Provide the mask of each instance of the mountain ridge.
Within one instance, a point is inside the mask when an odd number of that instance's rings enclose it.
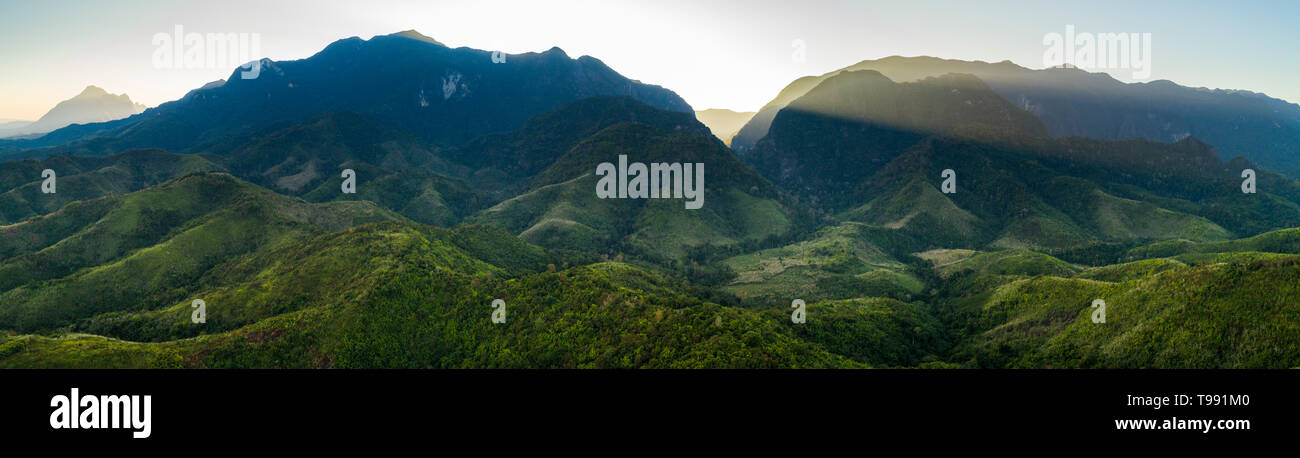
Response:
[[[43,134],[74,124],[88,124],[115,120],[128,117],[144,111],[148,107],[134,102],[125,94],[114,95],[99,87],[90,84],[78,95],[60,102],[35,121],[11,126],[0,124],[0,138],[28,136]]]
[[[590,55],[572,59],[556,47],[544,52],[509,55],[504,63],[493,63],[490,52],[463,47],[454,49],[406,34],[379,35],[366,41],[356,37],[335,41],[307,59],[288,61],[260,60],[256,79],[242,79],[243,68],[234,70],[224,84],[194,90],[177,101],[168,102],[128,119],[59,130],[41,137],[12,143],[9,148],[27,149],[32,156],[64,153],[97,154],[134,147],[153,147],[185,153],[232,135],[244,135],[275,122],[293,121],[328,112],[355,111],[437,144],[456,145],[483,134],[516,129],[532,116],[588,96],[627,94],[648,104],[673,111],[691,112],[691,106],[670,90],[627,79]]]
[[[974,74],[1005,99],[1039,117],[1054,137],[1078,136],[1099,139],[1145,138],[1153,141],[1172,142],[1192,135],[1215,146],[1225,160],[1241,155],[1264,167],[1293,177],[1300,176],[1300,170],[1294,163],[1300,151],[1300,105],[1251,91],[1195,88],[1185,87],[1166,80],[1125,84],[1104,73],[1090,73],[1079,69],[1053,68],[1034,70],[1006,61],[997,63],[944,59],[925,56],[911,57],[892,56],[875,60],[866,60],[822,75],[799,78],[792,82],[758,112],[735,137],[733,147],[743,153],[752,149],[767,133],[776,114],[790,102],[805,94],[822,81],[847,71],[876,70],[896,81],[905,82],[948,73]]]

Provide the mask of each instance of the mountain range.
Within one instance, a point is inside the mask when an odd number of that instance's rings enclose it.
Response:
[[[115,95],[95,86],[88,86],[77,96],[59,103],[36,121],[0,120],[0,138],[26,136],[42,134],[74,124],[88,124],[115,120],[128,117],[144,111],[146,106],[132,102],[126,94]]]
[[[628,80],[589,56],[572,60],[559,49],[494,59],[489,51],[447,47],[413,31],[367,39],[345,38],[303,61],[265,62],[258,79],[229,78],[127,119],[67,128],[0,147],[0,304],[0,367],[583,367],[835,367],[839,368],[1300,367],[1300,235],[1300,185],[1283,166],[1296,161],[1254,150],[1250,139],[1206,140],[1226,133],[1197,124],[1231,118],[1247,131],[1290,115],[1286,104],[1256,94],[1169,87],[1166,103],[1182,103],[1198,93],[1221,110],[1181,105],[1191,135],[1174,135],[1133,119],[1174,115],[1163,102],[1135,108],[1134,99],[1166,84],[1127,85],[1087,72],[917,58],[868,61],[832,74],[798,80],[743,126],[728,148],[719,119],[738,125],[743,114],[695,111],[670,90]],[[704,164],[704,206],[690,210],[681,199],[622,199],[597,196],[599,163]],[[1092,322],[1090,305],[1099,298],[1109,305],[1106,323]],[[805,300],[807,322],[791,322],[791,303]],[[1256,103],[1274,110],[1259,118],[1237,116]],[[493,323],[491,303],[505,302],[506,322]],[[46,169],[57,171],[57,192],[45,193]],[[1297,141],[1284,128],[1263,141]],[[193,322],[196,299],[206,308],[205,322]],[[355,193],[345,192],[345,169],[355,176]],[[1084,101],[1065,88],[1097,90]]]
[[[437,146],[456,146],[480,135],[517,129],[529,118],[579,99],[599,95],[626,95],[662,109],[691,113],[691,107],[673,92],[625,78],[594,57],[571,58],[557,47],[541,53],[508,55],[503,63],[493,62],[490,52],[466,48],[451,49],[413,30],[364,40],[355,37],[334,42],[310,58],[293,61],[260,60],[258,78],[244,79],[239,68],[224,83],[207,85],[180,98],[124,120],[64,128],[37,139],[22,141],[12,146],[36,150],[35,154],[106,154],[130,148],[159,148],[180,152],[195,152],[233,136],[245,135],[274,124],[332,112],[355,112],[413,134]]]
[[[749,151],[767,134],[777,112],[827,79],[844,72],[873,70],[896,82],[910,82],[951,73],[974,75],[1008,102],[1035,115],[1054,137],[1082,137],[1111,140],[1140,138],[1160,142],[1172,142],[1191,137],[1212,144],[1224,160],[1241,156],[1272,171],[1300,178],[1300,166],[1295,159],[1300,151],[1300,105],[1248,91],[1183,87],[1166,79],[1143,83],[1123,83],[1104,73],[1091,73],[1075,68],[1028,69],[1007,61],[996,63],[951,60],[928,57],[895,57],[867,60],[826,74],[801,78],[791,83],[757,113],[736,135],[732,145],[739,152]]]

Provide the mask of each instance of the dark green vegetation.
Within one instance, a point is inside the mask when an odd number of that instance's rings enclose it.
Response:
[[[173,305],[199,290],[212,274],[223,272],[253,253],[297,243],[310,236],[366,222],[393,219],[397,216],[368,202],[348,202],[317,205],[278,195],[222,174],[193,174],[145,191],[71,204],[58,212],[4,228],[4,259],[0,265],[0,327],[26,332],[54,329],[107,313],[144,310]]]
[[[68,203],[139,190],[192,172],[222,170],[219,166],[197,156],[171,154],[160,150],[133,150],[108,157],[77,157],[61,156],[40,160],[28,160],[0,163],[0,224],[9,224],[58,210]],[[55,194],[41,194],[42,170],[55,170],[58,180]]]
[[[1103,141],[1076,138],[1050,139],[1033,116],[1007,103],[973,77],[952,75],[899,85],[870,70],[834,75],[777,114],[769,134],[744,158],[760,172],[791,191],[803,202],[840,219],[891,228],[925,244],[918,251],[937,248],[992,249],[1024,248],[1052,252],[1091,262],[1117,261],[1113,253],[1097,258],[1100,249],[1174,239],[1213,241],[1253,235],[1271,229],[1300,226],[1300,183],[1258,169],[1259,194],[1241,193],[1241,170],[1258,168],[1241,158],[1222,163],[1212,147],[1191,137],[1172,144],[1141,140]],[[944,169],[955,171],[955,193],[941,193]]]
[[[470,221],[503,227],[530,242],[549,247],[585,250],[608,248],[616,256],[620,253],[634,254],[643,259],[669,262],[685,259],[692,249],[709,246],[725,249],[746,242],[756,242],[786,234],[793,225],[787,209],[778,200],[780,195],[770,184],[747,169],[715,138],[702,132],[671,132],[640,124],[624,123],[604,129],[577,145],[534,178],[530,189],[475,216]],[[628,153],[628,162],[705,163],[706,205],[696,210],[686,209],[683,199],[598,199],[595,194],[597,179],[593,172],[598,164]]]
[[[1300,288],[1300,257],[1248,253],[1212,259],[1162,259],[1095,269],[1074,277],[979,274],[963,276],[949,284],[945,298],[935,302],[951,328],[952,335],[964,342],[952,352],[950,360],[974,367],[1273,368],[1300,366],[1300,348],[1295,347],[1300,335]],[[1105,324],[1093,324],[1089,304],[1100,297],[1108,304]]]
[[[267,64],[268,79],[214,85],[128,121],[65,129],[33,145],[0,144],[0,150],[35,159],[0,163],[0,367],[408,367],[759,368],[1300,367],[1300,184],[1202,141],[1199,136],[1163,143],[1116,135],[1061,136],[1071,121],[1086,133],[1098,128],[1095,106],[1034,86],[1023,101],[1010,96],[1018,69],[988,63],[963,74],[934,73],[943,61],[861,68],[797,81],[749,124],[764,131],[739,156],[711,134],[671,92],[626,81],[591,58],[569,59],[559,51],[508,57],[508,65],[491,64],[486,52],[446,48],[410,32],[366,41],[346,39],[303,61]],[[704,163],[705,206],[691,211],[682,199],[600,199],[595,196],[597,164],[618,159],[647,163]],[[291,102],[265,113],[249,113],[225,99],[269,95]],[[1066,118],[1042,115],[1039,103],[1081,107]],[[40,193],[42,169],[59,173],[57,194]],[[1258,194],[1241,193],[1241,170],[1256,169]],[[357,172],[357,194],[341,193],[343,169]],[[807,301],[807,323],[791,323],[793,300]],[[1099,298],[1107,304],[1106,323],[1093,323],[1090,305]],[[205,301],[206,324],[191,323],[196,298]],[[491,321],[495,299],[506,302],[506,323]],[[943,193],[946,168],[955,171],[955,193]],[[1048,71],[1042,75],[1079,78],[1073,71]],[[343,83],[367,90],[329,92]]]
[[[925,286],[921,276],[899,259],[914,259],[904,253],[888,253],[879,246],[898,247],[901,240],[888,240],[889,230],[851,222],[824,228],[805,241],[728,258],[720,262],[726,269],[736,274],[735,278],[721,288],[750,304],[772,304],[798,297],[806,300],[843,299],[858,297],[885,297],[907,300],[923,292]]]
[[[470,226],[449,230],[395,221],[342,229],[367,219],[387,219],[370,204],[340,211],[275,195],[222,175],[191,175],[153,190],[93,202],[110,202],[99,221],[52,246],[9,248],[4,266],[30,273],[37,254],[55,257],[59,246],[83,244],[93,237],[106,248],[95,266],[53,279],[32,278],[5,287],[2,327],[39,334],[0,337],[0,365],[11,367],[797,367],[861,367],[894,364],[914,354],[837,353],[798,338],[789,322],[764,313],[706,302],[683,292],[687,287],[660,274],[623,264],[604,263],[573,267],[569,258],[541,250],[493,227]],[[177,225],[151,247],[130,252],[124,236],[147,232],[115,218],[116,212],[172,210],[184,198],[185,206],[212,210],[173,218]],[[902,308],[882,312],[903,322],[888,329],[863,329],[883,339],[914,321],[932,327],[932,318]],[[8,228],[5,240],[18,239],[40,221],[76,217],[65,211]],[[509,324],[495,326],[488,320],[489,304],[498,297],[508,303]],[[203,298],[207,304],[207,324],[190,323],[190,298]]]

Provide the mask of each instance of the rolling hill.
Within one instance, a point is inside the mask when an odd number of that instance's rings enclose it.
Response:
[[[40,160],[28,160],[0,163],[0,225],[19,222],[31,217],[51,213],[74,201],[89,200],[109,195],[122,194],[142,189],[194,172],[224,170],[221,166],[198,156],[172,154],[159,150],[132,150],[110,156],[101,157],[58,156]],[[43,170],[55,171],[55,192],[50,194],[42,193]]]
[[[852,71],[833,75],[779,112],[767,136],[743,157],[755,170],[798,197],[800,202],[843,221],[855,221],[894,230],[924,244],[915,251],[935,249],[1029,249],[1063,253],[1101,246],[1137,245],[1168,239],[1216,241],[1300,225],[1298,183],[1261,169],[1256,172],[1268,184],[1256,194],[1241,193],[1241,172],[1258,167],[1240,158],[1224,163],[1212,146],[1190,137],[1171,144],[1139,140],[1108,141],[1077,138],[1051,138],[1032,114],[1007,103],[974,77],[959,74],[928,78],[912,83],[894,83],[875,71]]]
[[[952,361],[975,367],[1028,368],[1285,368],[1300,365],[1300,351],[1292,344],[1300,336],[1295,285],[1298,256],[1252,257],[1195,265],[1179,263],[1113,266],[1095,274],[1068,278],[1052,276],[990,278],[986,276],[967,277],[949,287],[965,291],[944,302],[952,314],[944,315],[950,323],[959,323],[957,334],[969,336],[952,354]],[[1099,299],[1106,303],[1105,323],[1093,322],[1091,303]]]
[[[746,242],[753,243],[782,235],[793,228],[790,210],[780,202],[780,192],[740,163],[719,140],[702,131],[668,131],[640,123],[623,123],[607,127],[581,142],[531,180],[530,188],[514,197],[475,215],[468,221],[499,226],[519,235],[525,240],[545,247],[573,249],[613,255],[623,252],[662,262],[682,261],[695,249],[735,246]],[[599,163],[617,162],[620,155],[626,155],[628,163],[699,163],[705,166],[703,189],[704,203],[701,209],[687,209],[684,199],[600,199],[595,192],[598,179],[594,172]]]
[[[0,327],[27,332],[56,329],[102,313],[160,308],[181,300],[204,282],[203,278],[224,264],[261,250],[300,240],[304,237],[365,222],[399,218],[369,202],[313,204],[273,193],[224,174],[194,173],[143,191],[70,204],[56,213],[1,228],[5,236],[0,265]]]

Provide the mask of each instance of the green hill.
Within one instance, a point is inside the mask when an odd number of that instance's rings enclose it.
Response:
[[[38,243],[6,244],[0,267],[0,327],[27,332],[58,328],[102,313],[129,310],[146,310],[172,305],[194,293],[213,269],[258,251],[294,243],[321,232],[337,230],[365,222],[386,220],[398,217],[367,202],[316,204],[281,196],[223,174],[192,174],[148,190],[74,205],[54,214],[3,228],[8,240],[36,239]],[[60,228],[61,237],[49,237],[46,228]]]
[[[708,129],[697,121],[691,114],[657,109],[629,97],[619,96],[598,96],[579,100],[552,111],[540,114],[528,120],[522,128],[514,131],[484,135],[471,141],[464,146],[447,152],[448,157],[458,164],[463,164],[469,172],[464,178],[471,180],[478,186],[493,190],[504,189],[518,192],[540,184],[529,180],[550,167],[575,146],[606,128],[623,123],[636,123],[671,132],[707,133]]]
[[[827,79],[806,94],[791,102],[775,116],[769,133],[743,156],[747,164],[777,185],[808,198],[814,204],[832,211],[839,211],[861,203],[853,199],[856,186],[923,139],[936,135],[999,141],[1019,141],[1046,136],[1046,130],[1034,116],[1006,102],[977,79],[968,75],[948,75],[912,83],[896,83],[873,71],[843,73]]]
[[[1163,172],[1143,173],[1110,165],[1090,165],[1090,160],[1050,157],[1036,148],[1018,151],[961,140],[931,138],[895,158],[859,186],[857,201],[867,202],[841,214],[839,218],[892,228],[919,240],[929,241],[936,248],[1067,250],[1110,244],[1137,244],[1170,239],[1213,241],[1231,239],[1235,233],[1228,227],[1248,232],[1259,225],[1246,226],[1219,210],[1227,204],[1246,214],[1257,201],[1283,198],[1274,194],[1244,195],[1239,192],[1239,181],[1229,181],[1228,172],[1174,174]],[[1196,159],[1213,152],[1208,148],[1147,144],[1146,154],[1184,154]],[[1277,227],[1300,223],[1300,212],[1277,211],[1260,218]],[[946,169],[957,170],[953,194],[941,194]],[[1070,139],[1052,143],[1066,146]]]
[[[918,249],[1038,250],[1089,263],[1115,262],[1126,249],[1158,241],[1177,239],[1212,242],[1300,225],[1300,183],[1257,169],[1258,194],[1241,193],[1241,170],[1258,168],[1240,157],[1223,163],[1213,146],[1189,136],[1171,144],[1140,140],[1097,140],[1078,138],[1051,138],[1030,112],[1009,103],[974,76],[950,74],[897,84],[878,72],[865,70],[825,75],[814,87],[799,90],[772,118],[766,135],[743,154],[744,161],[818,215],[890,228],[927,245]]]
[[[887,253],[873,243],[873,232],[878,230],[859,223],[846,223],[821,229],[809,240],[725,259],[720,262],[737,275],[721,289],[755,304],[781,304],[796,299],[811,301],[826,299],[845,299],[857,297],[893,297],[903,299],[922,292],[923,281],[908,273],[907,265]]]
[[[122,194],[146,188],[194,172],[223,170],[220,166],[200,157],[174,154],[156,150],[133,150],[106,157],[87,157],[57,156],[39,160],[30,159],[21,161],[0,163],[0,225],[23,221],[34,216],[48,214],[63,207],[70,202],[88,200],[109,195]],[[51,169],[56,173],[56,193],[42,194],[42,170]]]
[[[623,123],[606,128],[574,147],[556,162],[533,178],[530,190],[479,213],[468,221],[502,227],[532,243],[547,247],[574,249],[598,253],[625,252],[647,259],[663,261],[683,260],[694,248],[709,246],[725,247],[781,235],[790,230],[792,223],[787,208],[779,202],[779,194],[773,187],[743,166],[721,143],[707,133],[665,131],[645,124]],[[596,166],[603,162],[617,162],[620,155],[628,155],[628,162],[701,163],[705,165],[704,205],[699,209],[686,209],[684,199],[601,199],[596,196]]]
[[[1300,227],[1273,231],[1242,239],[1212,242],[1196,242],[1184,239],[1168,240],[1135,248],[1127,252],[1128,259],[1162,258],[1190,254],[1246,252],[1261,252],[1295,254],[1300,254]]]
[[[343,303],[320,303],[230,331],[159,343],[139,343],[77,334],[55,337],[27,336],[0,337],[0,367],[472,367],[865,367],[860,363],[827,351],[823,345],[801,341],[774,317],[747,310],[719,306],[677,293],[662,277],[621,264],[601,264],[510,279],[462,273],[448,269],[410,269],[408,264],[380,275],[373,289]],[[507,323],[492,324],[489,304],[498,297],[507,303]],[[401,263],[418,262],[419,253],[403,257]]]
[[[1197,368],[1283,368],[1300,366],[1300,326],[1295,325],[1300,317],[1299,301],[1300,257],[1292,256],[1273,259],[1247,259],[1190,267],[1142,267],[1148,272],[1137,275],[1092,275],[1109,281],[1039,277],[1009,282],[966,297],[967,306],[959,307],[971,338],[954,353],[953,360],[977,367],[1022,367]],[[1096,298],[1106,301],[1106,323],[1093,323],[1090,306]]]
[[[787,325],[796,337],[823,345],[832,352],[875,367],[916,367],[928,364],[940,364],[941,355],[949,350],[950,344],[940,322],[934,317],[930,308],[921,302],[905,303],[894,299],[872,298],[808,303],[808,321],[802,325]],[[773,311],[767,313],[776,317],[789,319],[788,311]]]
[[[820,343],[800,340],[780,318],[758,311],[723,306],[693,297],[683,285],[662,275],[622,264],[568,265],[568,258],[548,253],[490,225],[447,230],[392,220],[398,217],[367,202],[310,203],[270,192],[224,174],[193,174],[148,190],[70,205],[61,211],[7,228],[14,241],[39,232],[37,225],[74,228],[59,240],[7,245],[3,264],[10,284],[0,295],[0,342],[0,367],[865,367],[867,359],[842,355]],[[492,325],[489,305],[495,297],[508,301],[508,325]],[[207,323],[191,323],[191,300],[204,299]],[[46,269],[47,265],[64,265],[63,272]]]
[[[960,261],[943,266],[938,269],[941,275],[948,276],[964,272],[975,272],[980,274],[1037,276],[1042,275],[1069,277],[1081,271],[1081,269],[1048,255],[1028,250],[1020,249],[980,253]]]

